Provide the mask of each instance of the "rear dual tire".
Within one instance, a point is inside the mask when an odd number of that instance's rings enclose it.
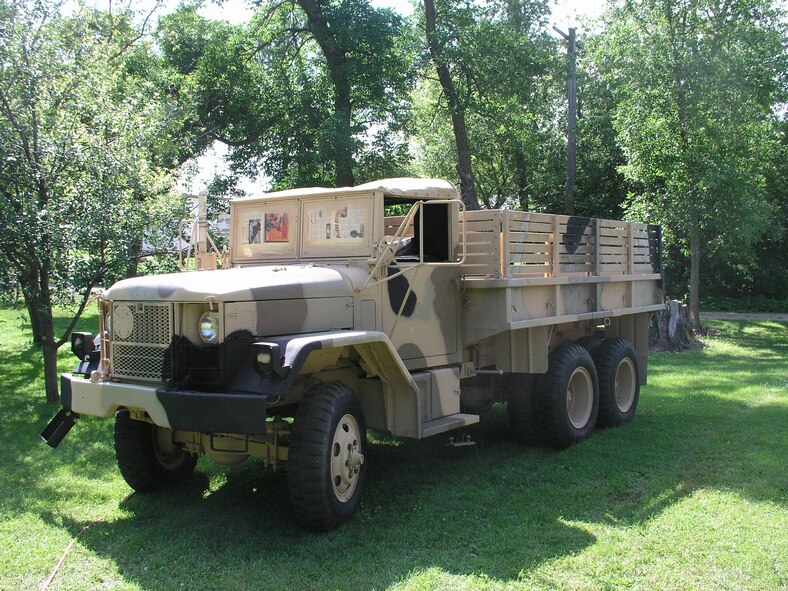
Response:
[[[536,414],[544,440],[550,445],[558,449],[566,448],[589,437],[592,433],[596,422],[599,406],[599,388],[597,374],[593,359],[583,346],[576,344],[568,344],[560,347],[551,353],[549,360],[548,371],[540,380],[539,391],[536,401]]]
[[[621,338],[610,338],[604,340],[594,353],[594,358],[599,380],[599,402],[598,425],[602,427],[617,426],[631,421],[635,414],[639,400],[640,386],[640,374],[638,358],[635,349],[628,340]]]

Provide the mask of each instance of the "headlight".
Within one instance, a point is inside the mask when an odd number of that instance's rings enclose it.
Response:
[[[135,323],[134,315],[131,305],[116,305],[111,313],[112,317],[112,328],[114,329],[110,334],[119,340],[126,340],[130,339],[134,331]]]
[[[217,342],[219,334],[219,323],[216,314],[211,312],[206,312],[201,316],[199,324],[199,331],[201,339],[208,344],[212,344]]]

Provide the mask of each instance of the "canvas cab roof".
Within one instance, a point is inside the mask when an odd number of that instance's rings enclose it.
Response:
[[[455,186],[450,182],[439,179],[407,178],[392,178],[374,181],[353,187],[328,188],[320,187],[291,189],[266,193],[261,198],[266,199],[299,198],[313,196],[319,196],[323,197],[341,195],[349,196],[355,194],[375,192],[381,192],[388,196],[392,196],[407,199],[432,200],[459,199],[459,194]],[[260,199],[260,197],[245,197],[232,200],[234,203]]]

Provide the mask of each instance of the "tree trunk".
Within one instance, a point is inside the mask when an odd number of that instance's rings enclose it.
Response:
[[[697,345],[695,334],[690,324],[687,304],[680,301],[672,300],[667,302],[665,309],[653,314],[649,327],[649,348],[653,349],[671,351],[682,351]]]
[[[529,203],[528,192],[529,184],[526,172],[526,168],[525,155],[520,147],[516,147],[513,152],[513,157],[516,169],[517,195],[520,208],[523,211],[529,211]]]
[[[51,305],[47,306],[40,298],[26,299],[27,306],[30,318],[34,341],[35,345],[41,349],[44,361],[44,374],[46,398],[47,402],[59,402],[58,386],[57,357],[58,346],[54,334],[54,323],[51,310]]]
[[[477,211],[480,207],[476,192],[464,109],[458,100],[449,68],[442,60],[442,48],[436,36],[436,14],[434,0],[425,0],[425,29],[427,42],[432,60],[435,66],[442,89],[446,96],[451,117],[457,153],[457,163],[456,167],[460,183],[461,197],[467,209]]]
[[[336,174],[336,187],[350,187],[355,184],[353,172],[353,158],[351,114],[350,84],[345,75],[339,72],[335,75],[332,71],[335,90],[335,122],[334,155]],[[345,68],[337,67],[340,72]]]
[[[455,138],[457,153],[457,163],[456,168],[460,182],[460,190],[462,199],[467,209],[472,210],[477,210],[480,208],[477,194],[475,188],[475,179],[472,171],[471,152],[469,144],[464,110],[458,107],[452,114],[452,122]]]
[[[38,278],[32,280],[28,277],[29,282],[23,283],[22,289],[30,321],[34,345],[42,350],[44,362],[45,391],[47,402],[59,402],[58,386],[59,382],[57,370],[57,353],[59,346],[55,337],[51,302],[49,298],[48,290],[42,290],[38,284],[31,283]],[[47,273],[42,276],[48,277]]]
[[[699,230],[697,221],[693,221],[690,230],[690,291],[689,295],[690,305],[690,321],[693,329],[697,332],[701,330],[699,306],[699,253],[700,247]]]
[[[54,342],[44,343],[42,349],[44,364],[44,372],[46,399],[48,403],[59,403],[60,401],[58,390],[59,383],[57,365],[57,355],[58,349]]]
[[[342,33],[336,26],[332,27],[323,11],[323,6],[314,0],[296,0],[306,15],[309,29],[324,55],[334,90],[334,136],[333,140],[336,181],[337,187],[354,185],[353,161],[351,81],[348,76],[347,57],[338,38]]]

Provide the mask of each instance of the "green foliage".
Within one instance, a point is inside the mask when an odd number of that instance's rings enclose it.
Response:
[[[556,202],[562,199],[565,156],[560,122],[555,116],[564,86],[563,61],[557,50],[557,42],[544,31],[548,5],[541,1],[496,1],[484,2],[436,3],[437,40],[442,48],[441,58],[446,65],[454,85],[456,107],[464,112],[472,160],[476,191],[485,207],[513,206],[534,210],[553,210]],[[433,80],[432,67],[425,66],[425,73],[415,98],[415,137],[419,158],[417,166],[422,174],[457,180],[456,162],[450,100]]]
[[[177,257],[171,253],[164,255],[154,255],[143,258],[139,263],[137,269],[137,274],[142,275],[154,275],[170,273],[174,273],[180,271]]]
[[[167,151],[157,144],[167,128],[167,112],[158,101],[157,88],[140,72],[150,51],[129,11],[107,13],[80,6],[71,17],[57,12],[61,5],[48,2],[11,2],[0,0],[0,26],[3,32],[0,53],[3,83],[0,87],[0,233],[0,247],[11,279],[19,284],[30,314],[35,342],[42,346],[47,360],[47,395],[56,395],[54,351],[68,339],[69,326],[61,336],[54,332],[50,310],[56,303],[75,306],[75,322],[94,285],[100,281],[111,282],[125,275],[135,262],[145,228],[157,222],[173,227],[169,171],[160,165]]]
[[[778,142],[771,143],[767,152],[759,155],[765,178],[766,199],[775,212],[762,238],[743,252],[739,249],[715,248],[711,255],[704,261],[712,279],[704,283],[703,295],[716,298],[731,296],[745,300],[754,295],[779,301],[788,293],[788,250],[785,246],[786,233],[788,229],[788,135],[788,118],[779,122],[777,132]]]
[[[294,1],[261,3],[250,23],[235,26],[199,17],[196,5],[183,5],[160,21],[158,35],[173,91],[183,106],[182,127],[192,133],[195,154],[215,140],[230,146],[229,158],[234,175],[270,177],[273,189],[335,184],[339,169],[351,170],[357,181],[400,174],[408,162],[407,145],[400,129],[408,108],[406,103],[412,70],[402,19],[391,11],[372,8],[368,2],[298,2]]]
[[[617,3],[607,16],[606,29],[593,45],[597,67],[603,72],[616,95],[615,128],[627,162],[621,167],[632,187],[628,209],[631,216],[663,224],[677,247],[705,262],[719,254],[728,264],[752,262],[750,247],[764,235],[776,211],[767,194],[768,160],[763,156],[774,152],[780,138],[773,113],[775,105],[785,98],[786,76],[785,25],[779,12],[767,0],[719,3],[712,0],[666,3],[644,0]],[[691,292],[691,299],[697,304],[699,294]]]
[[[609,219],[622,219],[629,189],[619,169],[626,163],[623,151],[617,140],[613,122],[617,105],[614,92],[609,83],[595,68],[593,61],[594,37],[589,37],[579,52],[578,91],[577,170],[575,193],[575,212],[579,215]],[[560,207],[552,211],[561,211]],[[562,169],[561,176],[565,174]]]
[[[721,296],[706,296],[701,299],[701,308],[705,311],[740,312],[768,313],[781,314],[788,314],[788,298],[774,299],[762,296],[729,297]]]
[[[31,279],[32,273],[46,271],[55,297],[69,298],[70,289],[79,292],[98,279],[110,281],[123,276],[136,255],[145,226],[170,225],[170,174],[152,162],[151,147],[157,143],[164,114],[160,111],[148,81],[135,76],[132,65],[147,48],[126,48],[137,34],[129,13],[107,14],[86,9],[69,18],[50,13],[51,8],[38,4],[2,4],[7,42],[0,48],[5,81],[0,92],[2,98],[0,148],[4,161],[0,199],[0,244],[20,280]],[[46,289],[27,282],[25,288],[33,291]]]
[[[122,276],[136,253],[147,221],[146,200],[167,198],[171,180],[166,172],[150,164],[149,146],[156,141],[160,114],[145,82],[131,75],[121,51],[136,33],[128,14],[109,15],[86,9],[70,19],[50,12],[53,8],[40,4],[3,4],[2,11],[6,42],[0,48],[4,83],[0,93],[0,151],[5,165],[0,170],[0,245],[27,290],[44,290],[45,285],[32,286],[35,272],[46,272],[55,293],[67,298],[69,289],[82,290],[93,281]]]
[[[50,588],[76,591],[100,589],[386,589],[401,591],[424,589],[550,590],[589,589],[752,589],[777,591],[783,588],[788,556],[788,515],[785,510],[786,389],[788,325],[775,323],[717,322],[705,348],[685,353],[653,353],[635,421],[623,427],[597,431],[590,440],[562,452],[516,444],[509,438],[505,408],[497,406],[470,430],[475,447],[447,448],[445,437],[409,442],[376,435],[369,450],[370,476],[361,509],[352,521],[335,531],[317,535],[299,529],[293,522],[284,475],[266,471],[258,460],[227,468],[200,460],[194,480],[173,490],[127,498],[131,491],[117,472],[112,444],[112,419],[82,418],[57,450],[50,449],[35,437],[58,408],[35,402],[32,394],[41,388],[41,359],[26,346],[30,333],[21,331],[18,312],[0,309],[0,374],[4,421],[0,436],[0,590],[39,588],[72,539],[92,524],[72,547]],[[79,330],[96,331],[98,321],[93,307]],[[59,358],[61,371],[72,369],[76,359],[64,349]],[[61,328],[69,319],[57,312],[56,321]]]

